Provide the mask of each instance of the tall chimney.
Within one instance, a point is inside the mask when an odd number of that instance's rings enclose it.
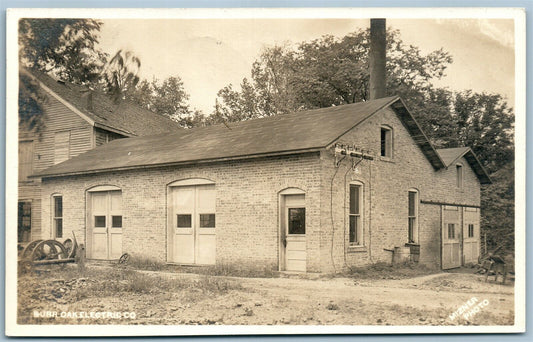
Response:
[[[381,98],[386,96],[386,19],[370,19],[370,39],[369,62],[370,79],[369,82],[369,96],[370,100]]]

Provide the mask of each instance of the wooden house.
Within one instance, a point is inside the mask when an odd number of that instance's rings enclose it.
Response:
[[[21,69],[21,77],[25,77],[38,87],[43,95],[43,102],[44,127],[38,131],[34,128],[29,130],[23,122],[19,128],[19,155],[18,206],[18,242],[22,243],[41,238],[41,182],[39,178],[29,178],[28,176],[69,159],[115,139],[162,133],[175,132],[181,128],[172,120],[124,101],[116,104],[105,95],[84,86],[56,80],[45,74]],[[57,202],[56,207],[60,213],[61,203]],[[63,234],[59,228],[57,238]]]

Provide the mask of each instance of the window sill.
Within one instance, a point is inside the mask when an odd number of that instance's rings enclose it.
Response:
[[[394,159],[391,157],[387,157],[381,156],[379,157],[380,161],[382,161],[391,163],[395,163]]]
[[[420,244],[418,243],[405,243],[405,247],[416,246],[420,246]]]
[[[356,245],[351,245],[353,246],[348,246],[347,252],[350,253],[360,253],[367,252],[367,247],[363,245],[360,246]]]

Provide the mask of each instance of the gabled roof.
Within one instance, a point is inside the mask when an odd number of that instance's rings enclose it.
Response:
[[[390,106],[397,112],[402,121],[435,169],[443,168],[444,164],[403,104],[399,97],[395,96],[370,101],[245,121],[229,124],[229,129],[224,124],[181,131],[177,133],[115,140],[109,143],[47,169],[34,176],[54,176],[90,173],[114,170],[185,164],[210,161],[237,159],[315,151],[329,147],[348,131],[383,108]]]
[[[446,169],[452,165],[457,162],[460,158],[464,157],[467,161],[479,179],[481,184],[488,184],[492,183],[492,182],[488,174],[472,150],[468,147],[460,147],[456,148],[438,149],[437,151],[440,156],[445,163]]]
[[[66,82],[58,81],[46,74],[40,72],[21,69],[21,72],[37,80],[42,88],[92,125],[99,128],[119,133],[128,136],[141,136],[158,134],[168,132],[175,132],[183,129],[174,121],[164,116],[142,108],[127,101],[120,101],[117,105],[104,93],[92,90],[92,110],[87,109],[89,89],[85,86]]]

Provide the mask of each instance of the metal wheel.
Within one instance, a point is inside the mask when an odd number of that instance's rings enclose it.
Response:
[[[23,250],[21,255],[21,259],[26,259],[30,258],[31,254],[32,254],[33,250],[37,245],[38,244],[44,240],[34,240],[25,246]]]
[[[33,250],[30,258],[32,261],[45,260],[66,259],[68,257],[68,253],[65,247],[59,242],[55,240],[45,240],[37,244]]]
[[[124,253],[119,259],[119,264],[125,264],[129,261],[130,257],[131,256],[127,253]]]
[[[73,241],[69,238],[67,238],[63,243],[63,245],[67,251],[67,253],[69,256],[72,251],[73,245]]]

